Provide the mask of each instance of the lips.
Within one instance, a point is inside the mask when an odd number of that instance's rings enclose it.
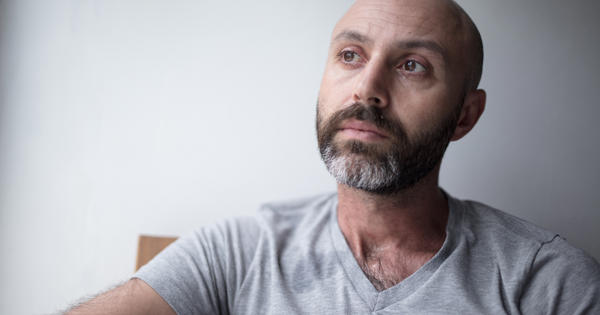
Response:
[[[346,131],[354,133],[363,133],[366,135],[372,135],[384,138],[388,137],[386,134],[373,125],[364,121],[353,120],[349,120],[342,123],[338,131]]]

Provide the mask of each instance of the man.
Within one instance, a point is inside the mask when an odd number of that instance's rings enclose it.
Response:
[[[123,314],[450,314],[600,314],[600,267],[591,257],[569,245],[557,235],[479,203],[456,200],[437,187],[442,156],[449,142],[461,139],[473,128],[484,109],[485,91],[478,89],[483,57],[481,39],[473,22],[456,3],[446,0],[358,0],[335,27],[319,95],[317,114],[318,146],[328,170],[338,181],[337,194],[266,206],[254,217],[231,220],[216,226],[202,229],[172,245],[122,286],[72,310],[72,314],[97,312]]]

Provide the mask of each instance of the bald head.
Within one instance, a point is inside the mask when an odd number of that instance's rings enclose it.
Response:
[[[473,21],[463,9],[453,0],[357,0],[337,24],[333,33],[333,38],[343,30],[351,29],[356,22],[374,16],[379,16],[380,20],[388,22],[387,27],[391,24],[400,29],[405,28],[412,36],[426,38],[435,32],[442,34],[448,45],[441,45],[450,50],[448,55],[463,73],[463,88],[468,91],[477,89],[481,78],[483,62],[483,46],[481,36]],[[379,27],[373,23],[372,27]]]
[[[474,90],[478,87],[482,74],[484,53],[483,48],[483,44],[480,32],[468,14],[454,1],[450,0],[451,5],[458,11],[458,18],[460,18],[462,22],[462,28],[464,35],[463,39],[465,54],[469,71],[466,81],[466,90]]]

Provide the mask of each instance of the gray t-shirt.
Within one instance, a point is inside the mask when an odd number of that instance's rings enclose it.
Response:
[[[600,314],[600,265],[584,252],[571,246],[559,236],[512,216],[477,202],[458,200],[448,196],[450,210],[445,241],[438,253],[415,273],[391,288],[378,292],[363,273],[346,242],[336,219],[337,195],[333,194],[291,202],[265,205],[256,216],[231,220],[198,230],[174,243],[134,275],[147,283],[180,314],[466,314]]]

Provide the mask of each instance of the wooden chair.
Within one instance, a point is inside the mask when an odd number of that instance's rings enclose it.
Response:
[[[138,249],[137,253],[136,266],[135,270],[137,271],[139,268],[147,263],[160,252],[170,244],[175,241],[177,237],[151,236],[147,235],[140,235],[138,241]]]

